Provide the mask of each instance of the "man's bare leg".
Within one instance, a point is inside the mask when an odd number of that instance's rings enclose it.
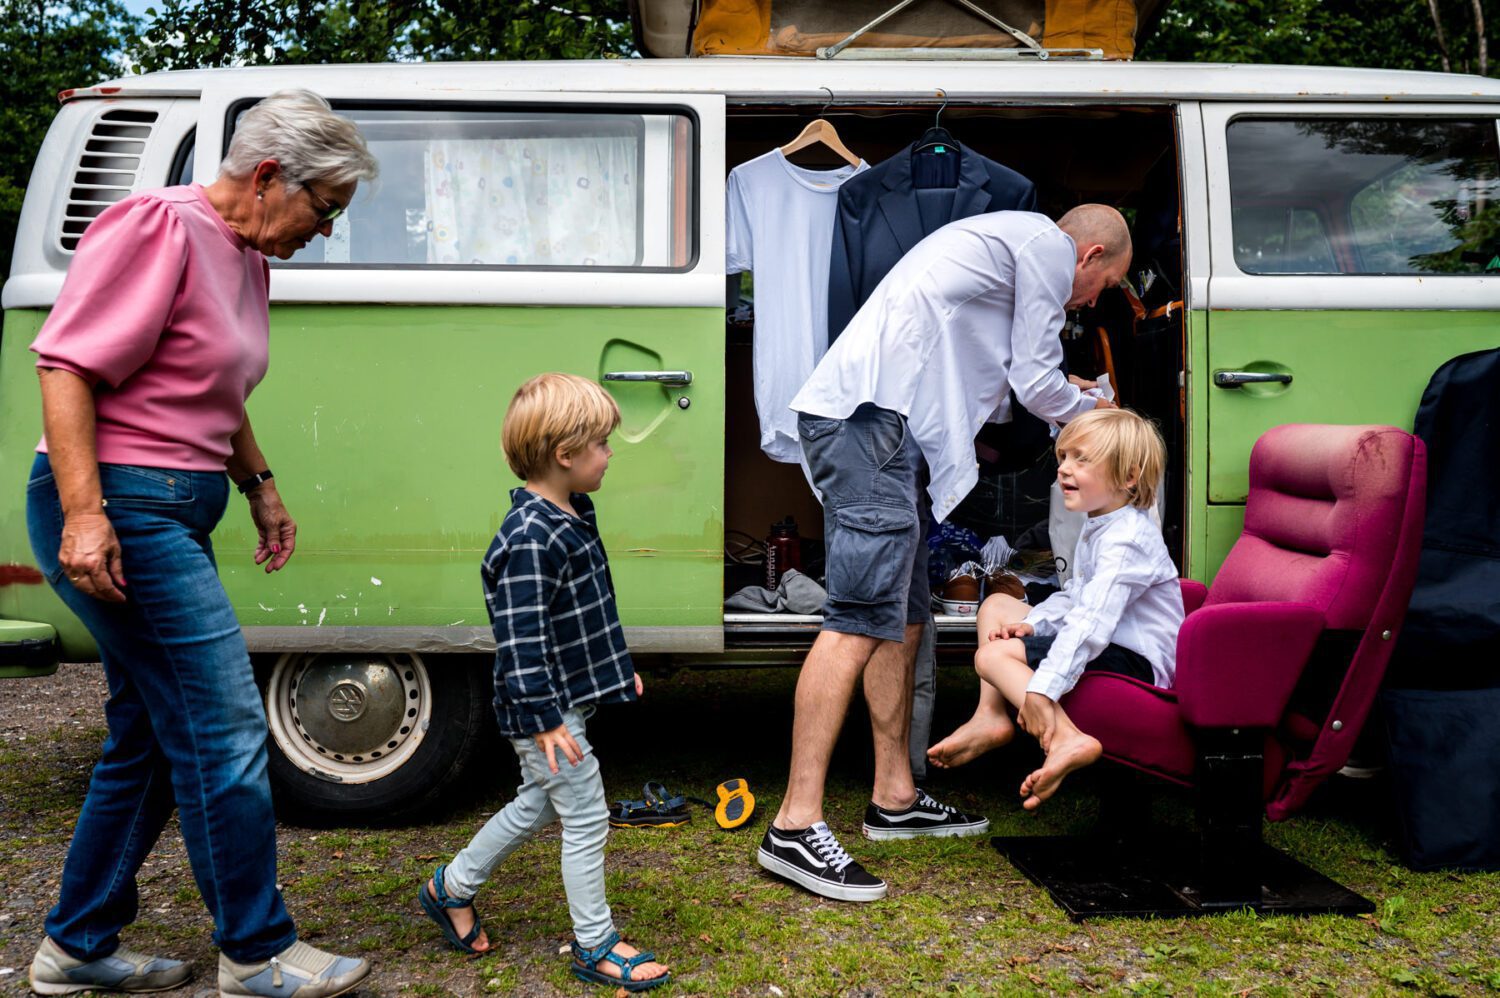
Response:
[[[826,776],[833,748],[842,727],[855,686],[880,644],[897,644],[869,637],[824,630],[820,632],[801,669],[795,699],[791,762],[787,789],[773,824],[784,830],[802,829],[824,819],[822,809]]]
[[[916,795],[908,753],[914,678],[915,659],[925,624],[907,624],[903,642],[880,642],[864,672],[864,691],[871,722],[875,762],[875,776],[872,801],[886,810],[903,810],[915,803]]]
[[[976,654],[976,670],[980,675],[978,704],[972,717],[948,736],[928,749],[928,763],[940,768],[950,768],[964,764],[985,753],[1008,743],[1014,738],[1015,727],[1008,713],[1006,699],[996,687],[986,680],[980,666],[979,656],[985,653],[991,632],[1003,624],[1021,622],[1030,610],[1030,606],[1008,595],[998,594],[987,598],[980,608],[976,623],[980,650]]]
[[[1102,745],[1096,738],[1080,731],[1059,704],[1054,707],[1054,721],[1051,738],[1043,765],[1025,778],[1020,788],[1024,809],[1035,810],[1058,790],[1064,778],[1074,771],[1096,762],[1102,754]]]

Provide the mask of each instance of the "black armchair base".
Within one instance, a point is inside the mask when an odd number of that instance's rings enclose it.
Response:
[[[1262,842],[1250,845],[1251,855],[1222,855],[1211,864],[1202,862],[1203,842],[1197,835],[1181,834],[1147,844],[1083,836],[994,837],[991,844],[1033,882],[1044,888],[1073,921],[1104,917],[1155,918],[1195,917],[1249,908],[1261,913],[1300,915],[1325,914],[1358,915],[1375,912],[1372,902]],[[1248,888],[1224,883],[1224,875],[1256,869],[1258,885]]]

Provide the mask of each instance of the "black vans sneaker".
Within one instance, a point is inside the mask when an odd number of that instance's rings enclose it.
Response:
[[[872,802],[867,808],[863,826],[864,836],[874,840],[906,839],[927,836],[976,836],[986,833],[991,825],[988,818],[963,813],[951,806],[939,803],[919,787],[916,802],[904,810],[892,811],[881,808]]]
[[[887,883],[870,874],[847,854],[824,822],[818,822],[799,832],[786,832],[769,825],[758,851],[758,863],[769,871],[830,899],[860,902],[881,899],[887,894]]]

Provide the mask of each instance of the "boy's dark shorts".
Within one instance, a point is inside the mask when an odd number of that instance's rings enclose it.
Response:
[[[1154,670],[1149,660],[1137,652],[1111,643],[1094,659],[1085,665],[1084,672],[1104,672],[1126,676],[1151,685],[1155,684]],[[1035,671],[1045,658],[1055,640],[1056,635],[1042,636],[1031,635],[1020,639],[1025,647],[1027,665]]]
[[[929,622],[931,614],[927,564],[928,501],[921,480],[923,464],[920,451],[901,414],[866,403],[842,420],[799,414],[799,433],[807,466],[823,501],[828,599],[823,610],[823,629],[902,642],[907,624]]]

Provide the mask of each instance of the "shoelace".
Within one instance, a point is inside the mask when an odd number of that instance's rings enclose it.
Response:
[[[956,814],[957,811],[955,807],[938,802],[925,791],[921,791],[918,803],[925,807],[935,808],[949,814]]]
[[[842,873],[845,868],[853,862],[852,858],[842,847],[830,829],[826,828],[811,835],[807,840],[830,865],[836,873]]]

